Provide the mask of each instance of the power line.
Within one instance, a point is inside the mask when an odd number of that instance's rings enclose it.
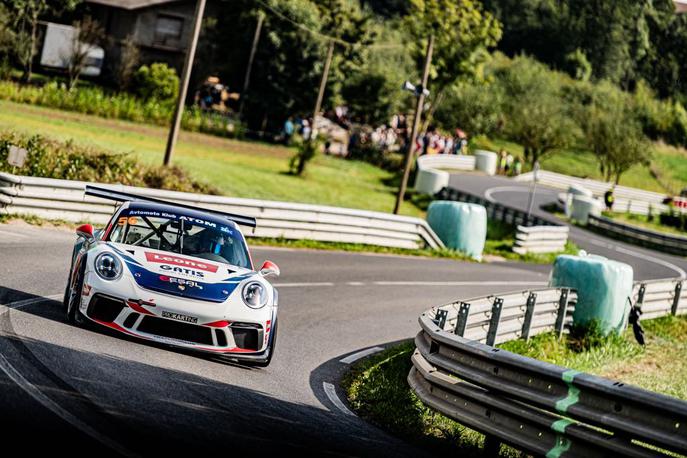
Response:
[[[333,42],[347,47],[362,46],[368,48],[390,49],[397,48],[402,48],[403,45],[391,43],[384,43],[365,45],[355,42],[350,42],[337,37],[331,36],[312,29],[281,12],[261,0],[254,0],[264,8],[279,18],[288,22],[300,29],[308,33],[324,40]]]

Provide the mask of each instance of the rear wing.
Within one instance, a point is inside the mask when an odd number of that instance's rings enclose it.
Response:
[[[121,202],[136,201],[149,202],[172,206],[186,209],[211,213],[224,217],[238,224],[255,228],[257,224],[256,218],[239,215],[178,203],[155,198],[128,193],[116,190],[87,185],[85,189],[85,194],[92,196]]]

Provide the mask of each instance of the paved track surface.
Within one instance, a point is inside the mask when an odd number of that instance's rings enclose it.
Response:
[[[45,449],[107,455],[139,455],[217,452],[224,454],[276,452],[324,456],[424,456],[422,452],[368,424],[348,412],[337,382],[358,352],[412,337],[418,331],[417,316],[430,306],[478,295],[545,286],[550,266],[503,263],[480,264],[433,259],[260,248],[252,250],[257,263],[269,258],[279,264],[284,275],[275,281],[280,290],[280,326],[277,353],[269,369],[255,369],[132,340],[97,329],[75,327],[67,324],[60,306],[74,236],[70,232],[12,224],[0,227],[0,432],[15,444],[22,444],[22,454]],[[571,236],[582,248],[633,264],[637,278],[668,277],[687,267],[685,261],[609,241],[574,228]],[[480,194],[496,186],[513,186],[512,182],[466,175],[453,178],[455,186]],[[505,203],[522,207],[528,201],[525,191],[492,191],[491,195]],[[539,191],[537,205],[556,198],[551,191]]]
[[[635,279],[664,278],[682,276],[686,276],[687,266],[687,259],[641,248],[637,246],[616,241],[575,226],[570,226],[570,237],[576,244],[589,253],[597,254],[632,265],[634,269]],[[450,186],[516,208],[527,211],[528,207],[531,184],[527,183],[519,183],[503,177],[491,177],[475,174],[456,174],[451,176]],[[540,207],[556,203],[558,194],[562,191],[537,185],[532,213],[549,219],[557,220],[552,214],[545,211]]]
[[[339,361],[355,352],[412,337],[418,331],[417,316],[431,306],[461,298],[546,284],[549,266],[465,263],[446,260],[259,248],[252,251],[257,262],[268,258],[278,263],[284,275],[275,281],[280,290],[280,322],[278,350],[269,369],[253,369],[131,340],[96,329],[78,328],[67,324],[59,305],[67,276],[68,260],[74,236],[69,232],[13,224],[0,226],[0,305],[0,388],[0,427],[4,437],[20,438],[28,433],[36,439],[22,442],[28,451],[49,446],[54,451],[62,449],[136,455],[212,451],[234,454],[244,451],[356,456],[423,456],[420,452],[346,412],[337,383],[348,365]]]

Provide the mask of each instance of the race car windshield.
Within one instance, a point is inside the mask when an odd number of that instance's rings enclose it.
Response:
[[[180,254],[187,255],[250,269],[251,265],[246,245],[241,236],[234,228],[212,222],[186,216],[147,210],[137,210],[133,209],[120,214],[110,235],[109,240],[113,242],[165,251]]]

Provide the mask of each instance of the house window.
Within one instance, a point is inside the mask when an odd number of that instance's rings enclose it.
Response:
[[[173,16],[159,15],[156,22],[155,29],[155,43],[163,45],[177,45],[181,39],[183,28],[183,18]]]

